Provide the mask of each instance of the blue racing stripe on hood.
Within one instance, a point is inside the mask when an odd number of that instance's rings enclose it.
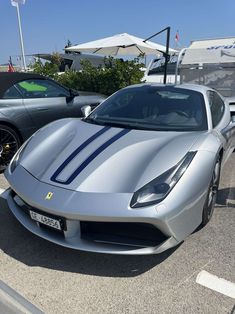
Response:
[[[101,153],[109,146],[122,137],[126,134],[132,130],[129,129],[124,129],[108,140],[97,149],[80,165],[66,181],[60,181],[56,179],[56,178],[61,171],[55,176],[55,173],[51,179],[52,181],[63,184],[67,185],[71,183],[86,167],[88,165]]]
[[[51,178],[52,181],[57,182],[61,182],[56,180],[56,179],[58,176],[71,161],[84,149],[92,142],[100,136],[110,129],[110,127],[104,127],[99,131],[89,138],[76,149],[61,165],[56,171]]]

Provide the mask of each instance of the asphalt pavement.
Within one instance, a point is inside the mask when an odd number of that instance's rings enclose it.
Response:
[[[52,244],[32,234],[19,224],[9,211],[0,209],[0,279],[31,302],[45,313],[116,313],[149,313],[226,314],[235,313],[233,293],[235,278],[235,154],[233,154],[222,173],[219,195],[216,207],[211,221],[206,227],[193,233],[181,245],[162,254],[150,256],[116,256],[75,251]],[[208,273],[219,280],[219,292],[215,291],[213,284],[203,286],[197,278],[202,273]],[[0,179],[0,188],[7,188],[7,183],[1,174]],[[227,292],[226,285],[230,287],[230,297]]]

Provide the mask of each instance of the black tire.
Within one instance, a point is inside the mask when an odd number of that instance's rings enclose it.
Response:
[[[209,186],[206,200],[204,206],[202,216],[202,223],[201,225],[202,227],[206,225],[210,220],[213,214],[216,201],[218,192],[220,178],[221,162],[220,158],[219,157],[216,161],[213,172],[212,178]]]
[[[5,125],[0,124],[0,174],[4,171],[14,155],[17,151],[21,145],[21,143],[19,135],[11,128]]]

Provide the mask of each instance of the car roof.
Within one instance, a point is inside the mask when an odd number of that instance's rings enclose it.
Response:
[[[38,74],[33,73],[15,72],[0,72],[0,98],[3,98],[5,91],[7,90],[13,85],[23,80],[32,79],[45,79],[47,78],[43,76]]]

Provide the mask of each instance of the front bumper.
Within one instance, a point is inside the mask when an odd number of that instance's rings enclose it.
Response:
[[[10,209],[19,222],[27,229],[40,237],[57,244],[66,247],[86,251],[102,253],[134,255],[153,254],[160,253],[172,247],[176,246],[179,242],[173,237],[168,238],[156,228],[156,235],[160,235],[155,241],[157,245],[151,246],[151,241],[154,245],[154,240],[139,238],[135,239],[127,236],[117,238],[117,232],[109,238],[107,238],[108,233],[102,235],[102,232],[95,233],[93,232],[82,232],[81,229],[85,229],[84,224],[92,224],[95,222],[89,221],[81,221],[69,219],[66,219],[66,230],[62,231],[58,231],[47,227],[38,223],[31,219],[28,213],[16,204],[14,200],[15,192],[8,188],[0,197],[0,204],[1,208]],[[114,227],[115,223],[111,222],[97,222],[102,224],[109,223],[109,229]],[[131,223],[132,225],[136,224],[136,228],[138,223]],[[94,229],[100,229],[101,225]],[[153,231],[152,225],[148,224]],[[44,212],[46,216],[48,212]],[[54,215],[54,218],[59,217]],[[124,225],[126,223],[119,223]]]
[[[149,254],[160,253],[168,249],[177,245],[199,225],[201,221],[201,210],[206,196],[202,194],[194,199],[191,198],[177,203],[177,199],[166,202],[160,204],[139,209],[131,209],[129,205],[132,194],[124,193],[111,194],[101,193],[87,193],[68,190],[38,181],[22,167],[18,166],[14,172],[15,175],[5,174],[12,188],[7,190],[2,197],[1,202],[2,206],[7,206],[23,226],[33,233],[47,240],[63,246],[75,249],[102,253],[121,254]],[[31,219],[30,215],[18,205],[14,198],[16,194],[29,207],[44,213],[58,217],[63,217],[66,221],[66,230],[60,232],[47,228]],[[50,200],[46,199],[48,192],[52,192],[53,196]],[[148,234],[147,237],[140,235],[143,233]],[[169,203],[174,203],[173,208]],[[134,233],[138,235],[133,237]],[[149,238],[150,234],[154,235]]]

